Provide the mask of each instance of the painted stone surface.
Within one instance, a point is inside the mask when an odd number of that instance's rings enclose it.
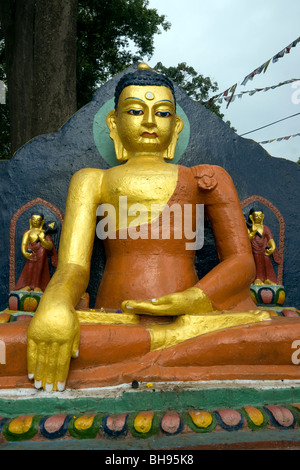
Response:
[[[242,446],[248,443],[255,443],[256,448],[261,441],[267,448],[273,444],[277,449],[284,448],[284,443],[279,442],[287,439],[288,448],[300,448],[300,404],[284,405],[244,406],[240,409],[226,408],[211,410],[200,409],[196,410],[179,412],[170,410],[164,412],[150,411],[141,411],[133,413],[109,414],[99,413],[74,415],[70,414],[42,415],[26,415],[13,418],[0,417],[0,449],[5,448],[8,443],[15,443],[24,444],[22,448],[26,449],[26,443],[39,445],[61,441],[66,449],[72,443],[81,441],[88,442],[86,449],[93,443],[93,448],[111,449],[124,449],[129,450],[137,445],[136,438],[142,442],[138,449],[149,449],[174,448],[178,449],[199,448],[211,442],[215,447],[225,442],[228,446],[238,443]],[[214,438],[209,440],[210,434]]]

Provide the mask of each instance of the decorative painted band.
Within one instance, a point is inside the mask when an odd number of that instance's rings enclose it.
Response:
[[[246,431],[261,431],[269,429],[279,431],[278,440],[281,431],[292,430],[296,431],[294,440],[300,443],[300,403],[291,405],[266,405],[259,407],[245,406],[240,409],[221,408],[213,411],[200,409],[187,410],[183,412],[171,411],[140,411],[135,413],[107,414],[101,413],[76,415],[66,414],[48,415],[44,416],[38,415],[29,415],[12,418],[0,417],[0,443],[33,440],[33,441],[97,439],[126,439],[134,438],[147,439],[151,437],[184,435],[238,431],[242,433]]]

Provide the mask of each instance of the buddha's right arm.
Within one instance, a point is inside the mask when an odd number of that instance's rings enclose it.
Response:
[[[41,299],[38,309],[30,323],[28,330],[27,343],[27,358],[29,378],[34,378],[36,388],[42,387],[48,390],[63,390],[66,382],[71,357],[76,357],[79,345],[80,333],[79,322],[74,308],[85,290],[89,280],[90,263],[93,245],[96,223],[96,212],[100,199],[101,182],[103,174],[102,170],[84,169],[76,173],[72,178],[67,198],[66,211],[59,248],[58,264],[56,272],[49,283]]]
[[[70,305],[75,306],[88,285],[90,269],[90,265],[96,226],[96,213],[101,197],[100,193],[103,174],[103,170],[91,169],[84,169],[77,172],[72,178],[69,189],[66,205],[65,217],[63,225],[59,248],[57,269],[49,284],[43,296],[41,306],[44,304],[59,298]]]

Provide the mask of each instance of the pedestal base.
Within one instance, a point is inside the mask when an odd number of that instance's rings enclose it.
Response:
[[[285,299],[285,293],[284,286],[280,285],[251,285],[250,289],[250,293],[253,300],[257,305],[268,306],[272,305],[276,305],[283,306]]]
[[[131,455],[129,451],[148,450],[160,450],[160,458],[171,458],[170,450],[174,449],[179,457],[184,454],[190,463],[196,464],[201,454],[193,454],[193,450],[251,449],[300,449],[300,381],[241,381],[231,381],[152,383],[140,383],[138,389],[133,389],[131,385],[124,385],[102,389],[73,391],[67,390],[61,393],[49,393],[33,390],[14,390],[0,391],[0,450],[94,449],[119,451],[111,453],[101,454],[100,458],[122,458],[122,450],[126,451],[126,459]],[[138,452],[132,452],[132,456],[138,456]],[[147,460],[147,454],[143,454],[143,458]],[[116,460],[110,463],[123,463]]]

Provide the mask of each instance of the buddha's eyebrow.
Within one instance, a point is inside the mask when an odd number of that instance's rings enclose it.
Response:
[[[144,104],[144,100],[141,99],[136,97],[129,97],[124,100],[125,101],[131,99],[142,101]]]
[[[172,104],[174,103],[170,100],[166,99],[165,100],[161,100],[156,102],[155,105],[157,103],[164,102],[168,102]]]

